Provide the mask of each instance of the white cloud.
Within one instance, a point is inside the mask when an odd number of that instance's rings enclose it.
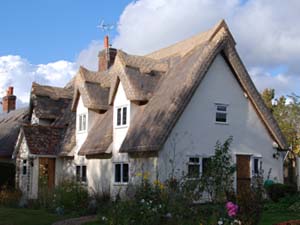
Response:
[[[17,107],[23,106],[24,104],[29,102],[29,94],[32,82],[35,81],[41,84],[57,86],[64,86],[75,74],[77,67],[75,63],[70,62],[61,60],[59,61],[46,64],[33,65],[29,61],[25,59],[20,56],[9,55],[0,57],[0,95],[3,96],[8,86],[14,86],[15,93],[18,99],[17,103]]]
[[[275,89],[276,93],[276,96],[286,95],[287,94],[291,94],[292,92],[299,93],[298,90],[300,90],[300,76],[294,75],[289,75],[280,73],[275,75],[271,75],[269,72],[262,68],[261,68],[254,67],[249,70],[249,72],[258,90],[261,92],[266,88],[270,88]]]
[[[79,65],[81,65],[91,70],[95,70],[95,72],[98,68],[98,53],[102,48],[103,50],[103,46],[100,41],[97,41],[93,40],[86,49],[82,50],[77,57],[76,63]]]
[[[237,42],[237,48],[250,71],[254,71],[256,67],[262,69],[260,76],[257,71],[253,77],[256,84],[259,88],[272,86],[278,89],[277,93],[287,94],[294,92],[299,93],[299,87],[294,82],[299,82],[300,70],[299,58],[300,52],[300,30],[298,24],[300,20],[300,0],[289,0],[287,3],[280,0],[268,0],[264,1],[256,0],[249,0],[243,3],[237,0],[190,0],[186,1],[174,0],[141,0],[133,2],[127,6],[120,17],[118,29],[119,34],[114,40],[113,45],[135,54],[145,54],[155,50],[169,45],[210,28],[220,20],[224,18],[228,24]],[[279,74],[271,76],[267,71],[278,66],[285,65],[289,70],[284,74]]]

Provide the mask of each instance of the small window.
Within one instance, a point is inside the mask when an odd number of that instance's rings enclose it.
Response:
[[[191,157],[189,158],[188,167],[188,178],[199,178],[201,174],[205,174],[208,172],[209,168],[209,164],[211,160],[211,158],[209,157]]]
[[[115,183],[128,183],[129,179],[129,164],[125,163],[116,163],[115,166]]]
[[[27,160],[23,160],[22,170],[22,174],[25,175],[27,174]]]
[[[219,123],[227,123],[227,105],[223,104],[216,104],[216,116],[215,121]]]
[[[76,181],[79,182],[85,182],[87,181],[86,170],[86,166],[82,165],[84,166],[76,166]]]
[[[121,108],[117,108],[117,118],[116,125],[119,126],[123,126],[127,125],[127,107],[119,107]]]
[[[188,169],[188,177],[191,178],[198,178],[200,175],[200,161],[199,157],[191,157],[189,158]]]
[[[202,174],[207,174],[209,170],[209,165],[211,161],[211,158],[205,157],[206,158],[202,158]]]
[[[86,131],[87,127],[87,123],[86,114],[80,114],[78,117],[78,131]]]
[[[259,157],[254,157],[253,160],[253,168],[252,172],[253,170],[253,175],[259,175],[259,174],[262,169],[262,159]]]

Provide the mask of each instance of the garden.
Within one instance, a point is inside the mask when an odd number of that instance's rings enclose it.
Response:
[[[165,225],[233,225],[237,224],[250,225],[260,225],[275,224],[290,220],[300,220],[300,196],[295,186],[268,182],[263,182],[262,176],[258,175],[252,179],[252,185],[237,194],[233,189],[233,176],[235,172],[235,166],[232,162],[230,151],[230,138],[222,144],[218,142],[215,149],[215,154],[208,162],[206,172],[198,179],[194,179],[184,176],[180,178],[170,176],[168,180],[162,183],[158,179],[154,181],[149,180],[149,175],[146,170],[140,173],[140,182],[136,184],[129,184],[124,198],[116,197],[112,200],[108,193],[95,193],[89,196],[87,188],[73,181],[65,181],[50,192],[46,187],[41,187],[38,200],[28,201],[22,199],[22,195],[19,191],[1,187],[0,192],[0,225],[30,225],[47,225],[68,218],[97,214],[97,220],[85,224],[94,225],[98,224],[105,225],[152,225],[156,224]]]

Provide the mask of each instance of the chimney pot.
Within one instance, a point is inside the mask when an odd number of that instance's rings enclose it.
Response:
[[[107,49],[109,48],[109,37],[106,35],[104,39],[104,48]]]
[[[8,89],[8,95],[13,95],[14,86],[13,88],[13,86],[9,86]]]
[[[15,110],[16,106],[16,96],[13,95],[13,87],[11,86],[9,86],[6,92],[6,97],[5,95],[2,99],[2,102],[3,112],[9,113],[10,111]]]

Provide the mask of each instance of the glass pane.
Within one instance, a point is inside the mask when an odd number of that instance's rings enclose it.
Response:
[[[121,108],[118,108],[117,111],[117,124],[118,126],[121,125]]]
[[[190,157],[189,160],[189,162],[194,163],[199,163],[199,157]]]
[[[200,165],[190,165],[192,164],[188,165],[188,177],[191,178],[198,178],[200,174]]]
[[[22,170],[24,176],[25,175],[27,174],[27,166],[25,164],[23,167],[23,172]]]
[[[211,160],[211,158],[203,158],[202,161],[202,174],[207,174],[207,173],[209,169],[209,164]]]
[[[115,182],[117,183],[121,182],[121,164],[115,164]]]
[[[225,113],[221,113],[217,112],[216,115],[216,122],[226,122],[227,120],[227,114]]]
[[[128,164],[123,164],[123,182],[127,183],[129,179],[129,168]]]
[[[127,107],[124,107],[123,110],[123,118],[122,125],[126,125],[127,123]]]
[[[259,172],[259,161],[256,157],[254,160],[254,174],[258,174]]]
[[[80,179],[80,166],[76,166],[76,181],[78,181],[79,183]]]
[[[227,106],[223,105],[217,105],[217,110],[220,111],[226,111],[227,110]]]
[[[86,182],[86,166],[82,166],[82,181],[85,182]]]
[[[82,121],[83,119],[82,124],[82,130],[86,130],[86,115],[83,115],[83,117]]]
[[[79,115],[79,119],[78,123],[79,127],[79,131],[83,130],[82,129],[82,115]]]

